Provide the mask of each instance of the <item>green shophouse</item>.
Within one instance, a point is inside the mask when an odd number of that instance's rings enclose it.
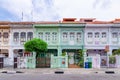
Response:
[[[68,66],[69,68],[73,68],[73,67],[75,68],[79,66],[75,65],[78,63],[78,58],[79,60],[78,56],[78,52],[79,50],[83,50],[84,46],[84,29],[85,25],[86,24],[75,21],[77,19],[73,18],[64,18],[62,22],[61,24],[60,22],[60,34],[59,32],[60,36],[60,42],[59,47],[60,45],[60,51],[61,51],[63,52],[61,53],[66,52],[68,56]]]
[[[54,65],[57,65],[54,63],[52,63],[50,57],[51,59],[51,54],[55,56],[61,56],[63,52],[64,53],[65,53],[69,56],[68,59],[67,64],[68,66],[66,67],[76,67],[76,65],[74,64],[78,63],[78,57],[77,59],[78,50],[82,49],[84,48],[83,44],[84,46],[84,29],[85,25],[86,24],[75,21],[75,18],[64,18],[63,21],[57,22],[37,22],[33,25],[34,29],[34,34],[35,34],[34,36],[38,38],[42,39],[48,43],[48,50],[46,54],[44,54],[44,53],[39,56],[41,57],[37,59],[38,62],[37,67],[50,67],[51,63]],[[58,62],[59,64],[59,61]]]

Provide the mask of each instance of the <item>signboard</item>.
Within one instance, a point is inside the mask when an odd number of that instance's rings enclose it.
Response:
[[[108,52],[109,52],[109,45],[106,45],[105,47],[105,51]]]

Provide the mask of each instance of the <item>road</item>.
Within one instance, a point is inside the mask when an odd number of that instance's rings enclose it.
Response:
[[[4,73],[0,73],[0,80],[120,80],[120,74],[107,74],[103,73],[101,74],[97,73],[87,74],[38,74],[40,73],[32,74],[18,73],[12,74]]]

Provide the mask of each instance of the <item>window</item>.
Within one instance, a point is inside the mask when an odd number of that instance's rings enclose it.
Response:
[[[4,32],[3,35],[3,40],[4,42],[8,42],[8,36],[9,36],[8,32]]]
[[[46,41],[50,41],[50,32],[46,32],[45,35]]]
[[[52,40],[55,41],[57,40],[57,34],[58,33],[54,32],[52,34]]]
[[[68,36],[67,32],[63,32],[63,40],[67,40]]]
[[[112,33],[112,37],[115,38],[117,38],[118,34],[117,36],[117,32],[113,32],[115,33]]]
[[[96,32],[95,34],[95,38],[99,38],[99,32]]]
[[[0,39],[2,35],[0,31]]]
[[[25,44],[24,43],[26,40],[26,33],[25,32],[21,32],[21,36],[20,34],[21,40],[21,44]]]
[[[8,38],[8,32],[4,32],[3,34],[3,38]]]
[[[19,33],[17,32],[16,31],[13,35],[14,42],[18,42],[19,40]]]
[[[92,38],[93,36],[92,32],[89,32],[88,34],[88,38]]]
[[[102,34],[102,38],[106,38],[107,34],[106,36],[106,32],[103,32]]]
[[[77,34],[77,41],[78,43],[81,39],[81,33],[79,31]]]
[[[28,32],[27,35],[27,40],[31,40],[33,37],[33,32]]]
[[[0,43],[1,41],[1,36],[2,36],[0,31]]]
[[[74,40],[75,36],[74,32],[70,32],[70,40]]]
[[[38,35],[39,38],[42,39],[43,39],[43,32],[39,32]]]

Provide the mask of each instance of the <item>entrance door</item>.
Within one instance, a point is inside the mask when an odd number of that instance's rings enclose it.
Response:
[[[74,53],[68,53],[69,59],[69,64],[74,64]]]
[[[100,64],[101,68],[106,68],[107,66],[107,56],[100,56],[101,58],[101,66]]]
[[[68,63],[69,63],[68,67],[71,68],[76,68],[75,62],[74,59],[74,53],[73,52],[69,52],[68,55]]]
[[[4,61],[3,57],[0,57],[0,68],[3,68],[3,63]]]
[[[36,61],[36,67],[39,68],[49,68],[50,66],[50,57],[51,57],[49,53],[45,54],[46,53],[41,53],[43,54],[40,54],[38,58],[36,59],[37,63]]]
[[[17,57],[15,57],[14,60],[14,68],[17,68]]]

